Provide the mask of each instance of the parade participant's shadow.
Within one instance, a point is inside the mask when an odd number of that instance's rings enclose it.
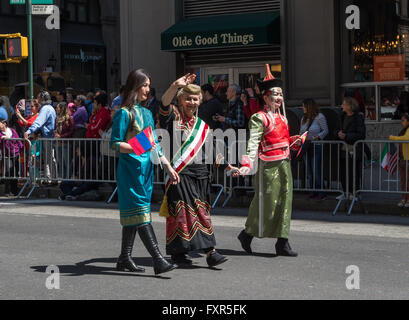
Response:
[[[160,276],[151,275],[143,273],[139,273],[125,272],[117,271],[115,267],[118,258],[96,258],[76,263],[75,265],[58,265],[59,270],[60,274],[67,276],[101,275],[122,276],[129,276],[149,278],[153,278],[165,280],[170,280],[170,277]],[[152,258],[134,258],[135,263],[140,266],[152,267]],[[45,273],[48,266],[32,266],[31,268],[36,272]],[[110,267],[94,266],[95,263],[103,263],[110,264]]]
[[[239,251],[228,249],[217,249],[218,252],[223,255],[230,256],[251,256],[267,258],[276,258],[277,256],[276,254],[266,253],[259,253],[253,252],[253,254],[249,254],[244,251]]]
[[[194,265],[181,265],[176,269],[185,270],[189,270],[202,269],[206,269],[214,271],[223,271],[223,269],[214,267],[202,266],[197,265],[193,264]]]
[[[178,269],[185,270],[204,269],[206,269],[214,271],[223,271],[223,269],[215,267],[203,266],[197,264],[196,259],[205,259],[205,257],[201,252],[197,251],[192,251],[194,252],[190,252],[187,254],[189,259],[190,258],[193,259],[193,264],[191,265],[180,265],[179,264]]]

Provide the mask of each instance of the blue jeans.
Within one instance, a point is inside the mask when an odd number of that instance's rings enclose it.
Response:
[[[322,189],[322,181],[321,183],[322,175],[322,150],[323,146],[316,144],[311,144],[310,146],[311,150],[304,158],[305,163],[307,172],[307,176],[309,183],[309,188],[317,190]],[[324,195],[324,193],[320,192],[315,192],[319,194]]]
[[[58,171],[58,178],[63,179],[70,179],[72,176],[72,163],[73,153],[68,144],[62,144],[58,145],[57,143],[56,148],[56,155]]]

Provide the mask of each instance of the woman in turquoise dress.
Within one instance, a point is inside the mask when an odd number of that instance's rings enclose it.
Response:
[[[165,157],[157,141],[152,113],[147,109],[141,106],[141,102],[146,100],[150,89],[150,76],[143,70],[134,70],[129,74],[123,95],[123,107],[114,115],[111,139],[111,148],[120,153],[117,171],[117,180],[120,215],[120,221],[123,228],[122,235],[122,245],[121,254],[117,262],[117,271],[145,272],[143,268],[136,265],[131,256],[136,233],[137,230],[140,237],[146,248],[152,257],[155,274],[159,274],[173,270],[177,267],[164,259],[159,249],[155,234],[151,224],[151,199],[153,186],[154,168],[153,162],[157,156],[168,171],[171,181],[175,184],[179,182],[179,177]],[[150,126],[153,130],[157,147],[139,156],[135,154],[128,141]]]

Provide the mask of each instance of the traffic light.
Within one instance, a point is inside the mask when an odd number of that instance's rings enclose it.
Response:
[[[28,57],[28,38],[23,36],[19,33],[14,34],[6,34],[0,35],[0,63],[19,63]]]

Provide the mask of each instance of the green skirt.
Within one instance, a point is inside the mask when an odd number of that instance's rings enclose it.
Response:
[[[289,238],[292,209],[293,191],[293,183],[290,160],[281,160],[283,161],[267,162],[261,162],[262,169],[257,172],[255,179],[255,195],[250,206],[248,218],[246,224],[246,233],[258,238]],[[262,211],[259,210],[260,202],[260,172],[263,173]]]

